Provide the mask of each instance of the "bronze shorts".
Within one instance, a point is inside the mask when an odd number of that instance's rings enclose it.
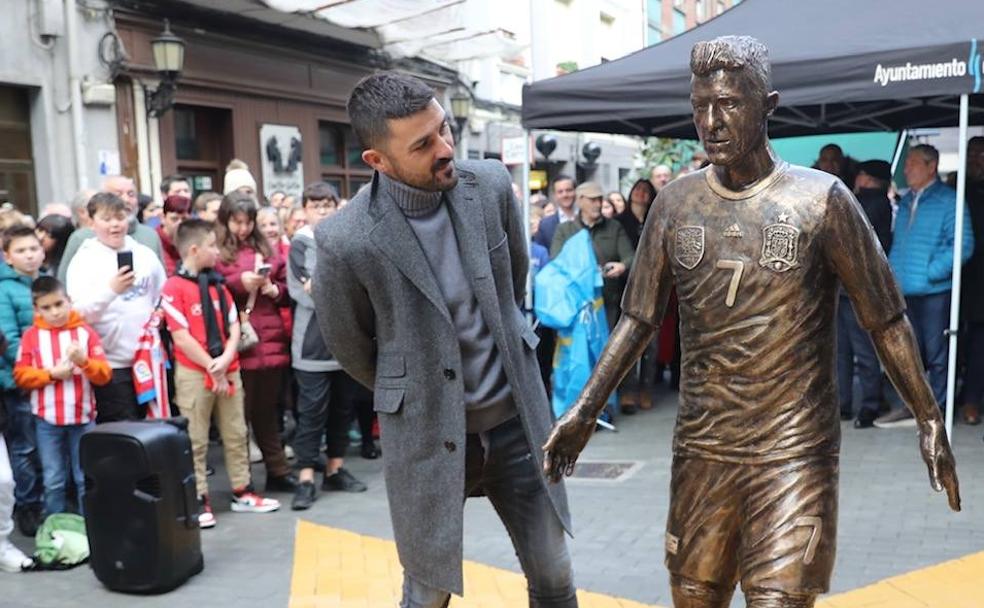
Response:
[[[838,460],[831,457],[798,459],[759,465],[729,463],[677,456],[672,465],[671,499],[666,536],[666,566],[671,573],[688,579],[733,588],[739,580],[743,590],[768,589],[792,593],[817,594],[828,591],[835,553],[837,508]]]

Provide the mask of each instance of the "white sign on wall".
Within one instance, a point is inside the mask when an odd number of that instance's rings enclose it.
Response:
[[[263,124],[260,128],[260,151],[263,181],[263,194],[268,200],[273,192],[279,191],[295,196],[299,201],[304,185],[304,178],[302,158],[302,136],[299,128],[291,125]]]
[[[523,136],[516,137],[502,138],[502,162],[506,165],[516,165],[523,164],[527,154],[527,149],[526,144],[527,138]]]

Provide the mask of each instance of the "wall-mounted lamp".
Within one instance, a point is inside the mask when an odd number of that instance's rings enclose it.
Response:
[[[164,32],[151,41],[152,52],[156,71],[160,77],[160,81],[156,89],[152,89],[144,85],[147,113],[151,117],[158,118],[174,105],[174,93],[176,89],[176,83],[183,68],[184,60],[185,42],[171,32],[168,20],[164,20]]]
[[[452,114],[456,122],[458,133],[462,133],[464,127],[468,120],[472,107],[472,100],[468,93],[460,90],[451,97],[451,104]]]

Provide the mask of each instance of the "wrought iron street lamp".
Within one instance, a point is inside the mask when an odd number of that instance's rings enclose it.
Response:
[[[150,117],[158,118],[174,105],[174,95],[176,88],[176,83],[183,69],[185,46],[185,42],[170,31],[169,20],[165,20],[163,33],[151,41],[151,45],[155,68],[160,77],[160,82],[155,90],[145,86],[147,112]]]

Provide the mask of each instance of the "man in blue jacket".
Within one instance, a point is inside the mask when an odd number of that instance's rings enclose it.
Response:
[[[956,192],[941,181],[937,173],[939,157],[938,149],[930,145],[923,144],[912,147],[905,161],[904,172],[910,190],[900,201],[889,260],[905,297],[907,308],[929,376],[929,382],[938,403],[943,408],[946,398],[948,354],[947,330],[949,323],[952,270],[954,259]],[[874,424],[879,427],[916,426],[909,409],[903,407],[878,419]],[[965,208],[960,263],[966,262],[974,251],[973,231],[969,214]]]

